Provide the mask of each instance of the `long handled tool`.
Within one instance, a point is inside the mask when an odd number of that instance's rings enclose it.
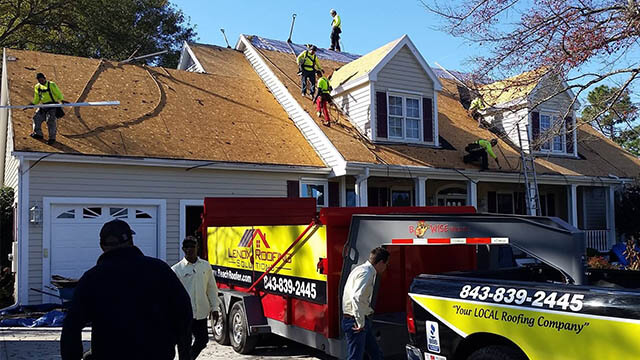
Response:
[[[101,101],[99,102],[86,102],[72,103],[50,104],[28,105],[14,105],[0,106],[0,109],[19,109],[42,108],[46,108],[69,107],[80,107],[103,106],[115,106],[120,105],[120,101]]]
[[[294,13],[292,16],[292,21],[291,25],[290,32],[287,42],[290,43],[292,42],[292,33],[294,28],[295,20],[297,15]]]
[[[228,46],[226,47],[230,49],[231,47],[227,39],[225,32],[223,28],[220,29],[223,35],[225,41],[227,45]]]

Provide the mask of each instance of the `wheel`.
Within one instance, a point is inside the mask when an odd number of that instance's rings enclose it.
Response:
[[[252,352],[257,342],[257,336],[249,336],[249,330],[247,325],[246,314],[241,301],[234,303],[231,309],[228,320],[230,329],[230,343],[235,351],[241,354],[248,354]]]
[[[526,356],[523,355],[519,350],[512,347],[497,345],[492,346],[488,346],[477,350],[472,353],[466,360],[527,360]]]
[[[220,299],[218,307],[218,320],[214,323],[212,320],[212,329],[213,337],[216,342],[221,345],[229,345],[230,339],[227,313],[222,299]]]

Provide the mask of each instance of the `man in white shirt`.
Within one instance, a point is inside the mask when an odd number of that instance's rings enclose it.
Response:
[[[209,340],[207,324],[207,319],[210,312],[212,315],[212,321],[214,325],[218,318],[218,290],[211,266],[207,261],[200,259],[197,255],[198,243],[196,237],[189,236],[184,239],[182,249],[185,254],[185,258],[173,266],[172,269],[184,286],[190,296],[193,313],[192,332],[194,339],[191,349],[191,359],[196,359],[199,354],[206,346]]]
[[[353,269],[350,274],[345,284],[342,302],[342,308],[343,314],[342,325],[347,341],[347,360],[362,360],[365,353],[373,360],[382,360],[382,354],[372,331],[371,320],[367,317],[374,312],[371,306],[373,292],[377,274],[383,273],[387,267],[390,255],[386,249],[379,247],[370,251],[369,260]]]

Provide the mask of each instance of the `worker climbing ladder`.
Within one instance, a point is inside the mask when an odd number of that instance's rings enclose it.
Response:
[[[534,156],[532,151],[531,142],[528,129],[526,132],[527,138],[527,143],[529,147],[529,151],[525,152],[523,145],[519,124],[518,123],[517,128],[522,168],[525,185],[525,196],[527,211],[528,215],[536,216],[540,216],[540,200],[536,173],[535,169]]]

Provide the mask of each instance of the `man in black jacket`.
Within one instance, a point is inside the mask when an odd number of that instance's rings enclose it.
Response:
[[[133,243],[133,232],[127,223],[121,220],[112,220],[104,225],[100,233],[100,245],[104,253],[99,258],[96,265],[85,273],[80,280],[74,294],[72,305],[64,322],[61,338],[61,354],[63,360],[78,360],[83,358],[83,349],[81,335],[82,328],[88,325],[92,326],[91,347],[91,359],[120,359],[145,359],[172,360],[175,356],[175,346],[178,345],[179,360],[190,360],[190,354],[192,309],[189,296],[181,283],[169,266],[161,260],[145,256]]]

